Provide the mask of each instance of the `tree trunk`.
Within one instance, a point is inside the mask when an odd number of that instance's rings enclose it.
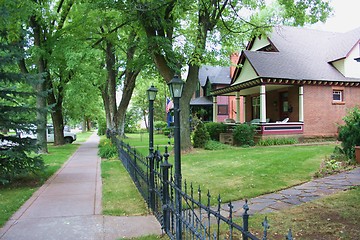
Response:
[[[50,106],[54,106],[52,109],[51,114],[54,130],[54,145],[63,145],[65,144],[64,133],[64,126],[62,108],[62,101],[63,103],[62,94],[62,89],[63,88],[59,87],[59,91],[57,99],[55,97],[54,92],[50,92],[48,96],[48,103]]]
[[[86,132],[86,128],[87,124],[86,116],[83,117],[82,128],[82,133],[85,133]]]
[[[87,118],[87,131],[91,131],[91,122],[89,118]]]
[[[198,83],[198,79],[199,67],[194,65],[189,65],[189,69],[187,78],[185,86],[184,86],[182,98],[180,100],[180,107],[181,111],[180,112],[181,142],[181,146],[182,150],[188,150],[192,148],[191,140],[190,135],[191,135],[190,122],[190,102],[197,84]]]
[[[117,114],[116,118],[118,122],[117,123],[117,127],[118,133],[120,137],[124,137],[125,133],[124,134],[125,117],[128,106],[135,87],[136,78],[140,72],[141,71],[137,71],[133,72],[127,71],[127,73],[125,73],[125,81],[124,88],[121,101],[117,110]]]
[[[115,118],[118,134],[120,137],[124,137],[125,135],[124,129],[126,112],[134,90],[135,86],[136,79],[140,72],[139,68],[133,70],[131,66],[134,60],[135,53],[136,49],[136,45],[132,44],[135,41],[136,35],[133,31],[129,36],[128,41],[128,46],[126,54],[127,56],[127,64],[125,72],[125,78],[123,90],[122,97],[121,101],[117,109]]]
[[[57,109],[59,110],[54,110],[51,114],[54,130],[54,145],[63,145],[65,144],[64,133],[64,125],[63,120],[62,109]]]
[[[47,112],[46,108],[47,108],[46,98],[39,93],[44,93],[46,90],[45,84],[43,81],[42,83],[36,84],[36,90],[38,94],[37,93],[36,101],[37,115],[36,113],[37,129],[37,142],[40,147],[39,148],[39,153],[48,153],[47,142],[46,123],[47,125]]]
[[[37,114],[36,118],[37,122],[37,142],[39,146],[39,153],[48,153],[47,142],[46,126],[47,118],[47,113],[46,109],[47,105],[46,98],[43,94],[46,92],[46,88],[47,84],[50,79],[49,73],[43,56],[40,56],[38,63],[38,73],[42,75],[44,81],[37,83],[35,87],[37,94],[36,100]],[[34,45],[40,48],[42,47],[41,29],[40,25],[37,21],[35,16],[30,16],[30,23],[32,30],[33,28],[34,40]]]
[[[107,84],[105,84],[106,86],[104,88],[100,88],[102,98],[105,112],[106,120],[106,127],[107,129],[111,129],[113,127],[111,123],[111,119],[109,98],[108,93],[107,95]]]
[[[106,67],[108,76],[107,77],[107,90],[106,88],[109,104],[109,109],[110,121],[111,129],[116,130],[117,126],[116,115],[117,108],[116,107],[116,80],[115,59],[115,51],[113,45],[110,41],[106,41]]]
[[[143,111],[143,118],[145,125],[146,129],[149,129],[148,124],[148,120],[147,116],[146,111]]]

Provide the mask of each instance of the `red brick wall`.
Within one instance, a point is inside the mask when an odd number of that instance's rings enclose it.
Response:
[[[333,136],[337,134],[337,124],[344,124],[342,119],[346,114],[348,109],[355,107],[356,105],[360,105],[360,87],[343,87],[344,97],[344,104],[333,104],[332,98],[333,88],[336,87],[328,86],[309,86],[305,85],[304,88],[304,136]]]

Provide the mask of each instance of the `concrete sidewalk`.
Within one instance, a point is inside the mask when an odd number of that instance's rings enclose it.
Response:
[[[97,155],[99,137],[94,133],[70,158],[59,171],[46,182],[11,218],[4,227],[0,229],[0,240],[16,240],[25,239],[29,240],[70,239],[99,239],[108,240],[152,234],[161,234],[161,227],[157,220],[152,216],[126,217],[119,217],[105,216],[101,215],[101,184],[100,159]]]

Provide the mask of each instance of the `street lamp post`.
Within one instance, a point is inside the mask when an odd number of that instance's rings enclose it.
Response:
[[[180,109],[179,104],[183,89],[184,83],[178,76],[174,76],[174,78],[168,83],[170,94],[173,99],[174,105],[174,154],[175,176],[175,184],[177,188],[175,192],[175,196],[176,216],[177,216],[176,221],[176,239],[178,240],[182,239],[182,226],[181,222],[182,206],[181,192],[182,187],[181,164],[181,157],[180,134]]]
[[[155,193],[154,188],[155,188],[154,167],[154,145],[153,134],[154,130],[153,123],[154,116],[153,115],[154,108],[153,106],[156,95],[158,90],[152,85],[147,91],[147,94],[149,102],[149,113],[148,117],[149,129],[149,157],[148,157],[150,161],[150,182],[149,197],[149,201],[150,207],[153,211],[155,208]]]

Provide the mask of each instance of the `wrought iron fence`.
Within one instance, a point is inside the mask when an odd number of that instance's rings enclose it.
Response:
[[[211,206],[211,193],[207,191],[204,198],[202,191],[199,186],[195,191],[192,184],[188,185],[185,181],[181,190],[175,185],[173,176],[172,165],[168,161],[169,154],[165,146],[165,152],[162,156],[157,149],[152,156],[145,157],[138,153],[136,149],[116,138],[113,139],[117,146],[120,159],[132,178],[139,191],[160,223],[164,232],[168,235],[170,239],[226,239],[261,240],[249,231],[249,207],[246,200],[244,201],[242,218],[234,220],[233,215],[233,206],[231,202],[227,204],[227,209],[224,209],[220,195],[217,198],[217,206]],[[183,206],[181,214],[177,214],[175,202],[175,191],[181,195]],[[263,231],[262,240],[266,240],[269,226],[266,216],[262,223]],[[181,233],[177,232],[176,221],[181,220]],[[292,240],[291,228],[285,238],[289,240]]]

